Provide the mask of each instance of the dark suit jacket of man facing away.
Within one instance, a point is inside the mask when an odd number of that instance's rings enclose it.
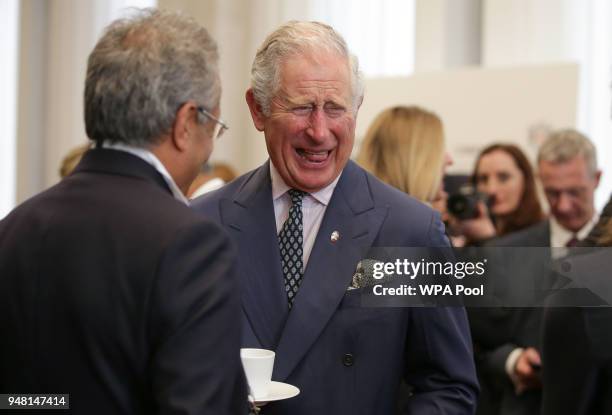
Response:
[[[612,323],[612,307],[555,307],[577,301],[575,296],[584,294],[575,290],[566,290],[552,295],[549,302],[551,307],[545,310],[543,328],[543,353],[544,365],[543,376],[546,387],[543,394],[542,415],[602,415],[612,413],[612,334],[610,330]],[[579,243],[580,249],[576,250],[576,254],[566,260],[570,270],[579,274],[590,286],[606,287],[605,291],[610,292],[611,279],[605,269],[609,270],[611,247],[593,248],[593,252],[586,253],[586,247],[595,247],[606,230],[607,222],[612,216],[612,196],[602,211],[598,222],[585,240]],[[597,289],[594,294],[600,294]]]
[[[516,347],[533,347],[540,351],[540,334],[542,319],[542,308],[504,308],[500,309],[474,308],[468,310],[469,319],[475,346],[475,358],[482,390],[478,406],[477,414],[483,415],[512,414],[538,414],[541,400],[541,390],[533,390],[517,395],[513,385],[505,370],[506,359]],[[550,221],[544,220],[536,224],[522,230],[488,241],[486,245],[492,247],[550,247]],[[522,258],[524,262],[520,264],[513,264],[512,274],[517,274],[520,268],[527,272],[533,272],[529,267],[529,258]],[[538,250],[534,255],[543,254]]]
[[[383,246],[448,246],[439,217],[432,209],[383,183],[349,160],[343,171],[327,208],[306,267],[302,284],[290,312],[283,282],[268,163],[216,191],[197,199],[193,205],[196,210],[222,224],[238,244],[239,254],[238,272],[242,290],[243,324],[243,346],[276,350],[273,380],[291,383],[301,388],[300,396],[263,407],[263,414],[303,414],[366,415],[395,413],[398,387],[403,374],[414,389],[406,414],[472,414],[478,388],[472,358],[471,342],[465,311],[461,308],[361,308],[357,290],[347,291],[358,262],[369,247]],[[336,230],[341,237],[334,243],[329,237]]]
[[[566,289],[552,295],[549,301],[549,307],[544,312],[542,349],[544,385],[541,414],[546,415],[607,415],[612,413],[612,336],[609,329],[612,324],[612,311],[611,307],[564,307],[582,293],[571,289]],[[596,284],[612,284],[609,280],[609,272],[606,272],[605,281],[600,280],[601,272],[589,273],[592,267],[600,267],[603,263],[609,271],[611,263],[610,248],[583,255],[577,255],[565,261],[573,269],[580,268],[587,271],[581,274],[586,280]]]
[[[0,333],[0,393],[70,393],[70,413],[91,415],[128,414],[244,414],[246,410],[246,389],[239,358],[239,297],[236,293],[234,255],[228,237],[217,225],[207,221],[173,198],[161,175],[149,164],[137,157],[121,151],[97,149],[87,152],[73,174],[52,188],[24,203],[0,223]]]

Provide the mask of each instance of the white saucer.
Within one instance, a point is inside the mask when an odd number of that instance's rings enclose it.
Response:
[[[299,388],[289,384],[281,382],[272,381],[267,395],[259,398],[255,400],[255,404],[261,404],[273,401],[283,400],[297,396],[300,392]]]

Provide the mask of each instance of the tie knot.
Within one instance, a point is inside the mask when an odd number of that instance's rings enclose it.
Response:
[[[288,192],[291,199],[293,205],[301,205],[301,204],[303,197],[306,193],[300,190],[296,189],[290,189]]]
[[[566,243],[566,247],[575,247],[578,245],[579,241],[579,240],[576,235],[573,235],[571,239]]]

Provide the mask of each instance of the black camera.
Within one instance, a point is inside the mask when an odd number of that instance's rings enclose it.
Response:
[[[484,193],[479,192],[471,185],[465,185],[460,187],[457,193],[449,195],[447,202],[447,209],[450,214],[461,220],[473,219],[478,217],[478,203],[481,201],[488,205],[491,199]]]

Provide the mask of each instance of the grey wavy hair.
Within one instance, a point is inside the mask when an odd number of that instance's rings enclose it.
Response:
[[[357,57],[351,53],[343,37],[330,26],[323,23],[316,22],[290,21],[277,29],[268,36],[258,50],[252,65],[251,74],[251,86],[255,100],[261,107],[263,112],[266,116],[270,116],[270,104],[272,99],[278,91],[280,82],[280,67],[284,59],[309,52],[326,51],[336,53],[347,60],[350,70],[352,101],[353,110],[355,112],[363,96],[364,87]]]
[[[115,21],[109,25],[89,56],[85,86],[84,101],[85,124],[88,137],[97,142],[105,140],[144,147],[158,144],[165,133],[169,132],[174,122],[177,110],[187,101],[192,100],[210,111],[219,105],[221,89],[218,68],[218,53],[216,43],[205,29],[194,20],[182,14],[154,9],[136,10],[131,17]],[[198,113],[198,121],[203,122],[207,119]]]
[[[581,156],[585,159],[589,173],[595,175],[598,170],[596,149],[592,142],[584,135],[573,129],[563,129],[551,133],[541,146],[538,153],[538,162],[543,161],[554,163],[564,163],[572,159],[577,156]]]

